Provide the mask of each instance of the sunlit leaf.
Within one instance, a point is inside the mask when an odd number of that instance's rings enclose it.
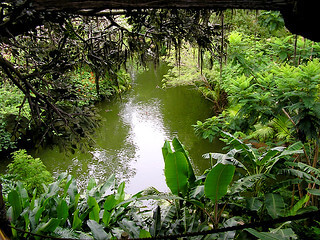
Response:
[[[193,169],[193,168],[190,161],[188,154],[185,149],[177,138],[175,138],[172,140],[172,144],[175,150],[175,152],[180,152],[184,154],[188,164],[188,179],[189,183],[194,183],[196,179]]]
[[[184,195],[187,191],[188,185],[188,163],[184,154],[180,152],[175,152],[173,153],[168,153],[166,158],[165,161],[165,174],[167,186],[168,186],[173,194],[177,195],[181,194],[180,193]]]
[[[99,216],[100,208],[95,198],[90,196],[88,198],[88,205],[90,209],[91,207],[91,210],[89,214],[89,219],[94,220],[98,223],[99,223],[100,218]]]
[[[13,209],[13,213],[12,220],[14,221],[18,220],[17,219],[20,215],[22,211],[22,209],[20,197],[17,191],[16,190],[12,190],[8,195],[8,200]]]
[[[221,198],[227,193],[227,189],[233,178],[233,177],[235,170],[235,166],[231,165],[224,165],[220,163],[219,163],[210,171],[206,178],[204,186],[205,186],[205,195],[209,198],[214,202],[216,202]]]
[[[292,215],[296,215],[298,210],[300,210],[303,206],[305,203],[309,201],[310,197],[309,195],[306,195],[298,201],[289,211],[289,212],[286,214],[290,216]],[[317,190],[319,191],[318,188]]]
[[[150,233],[147,231],[143,229],[141,229],[139,234],[139,238],[151,238],[152,237]]]

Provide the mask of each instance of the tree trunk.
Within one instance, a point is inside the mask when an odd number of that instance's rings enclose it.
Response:
[[[7,236],[11,236],[11,232],[9,226],[10,223],[9,222],[6,215],[6,211],[5,204],[2,193],[2,185],[0,181],[0,240],[7,240],[11,239]]]

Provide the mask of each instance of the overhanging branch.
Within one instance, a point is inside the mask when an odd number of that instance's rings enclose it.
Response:
[[[226,9],[230,8],[235,9],[255,9],[276,10],[280,10],[289,6],[293,6],[294,0],[176,0],[172,1],[166,0],[156,0],[152,1],[148,0],[117,0],[119,1],[111,0],[84,0],[86,1],[72,0],[67,1],[61,0],[31,0],[36,10],[73,10],[87,10],[98,9],[102,10],[107,9],[119,9],[164,8],[197,8]]]

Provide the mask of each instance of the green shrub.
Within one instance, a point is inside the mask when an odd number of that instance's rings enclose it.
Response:
[[[18,88],[8,84],[1,84],[0,87],[0,151],[2,151],[16,148],[18,139],[25,134],[25,132],[28,127],[27,123],[30,116],[30,110],[28,104],[25,104],[21,107],[24,97],[24,95]],[[23,127],[21,124],[23,121]]]
[[[46,167],[43,163],[39,158],[34,158],[26,153],[26,150],[20,150],[13,153],[13,162],[8,165],[8,172],[13,175],[13,181],[21,181],[25,186],[27,191],[30,193],[36,188],[38,193],[42,193],[44,189],[43,184],[47,185],[53,181],[53,177],[49,171],[47,171]]]

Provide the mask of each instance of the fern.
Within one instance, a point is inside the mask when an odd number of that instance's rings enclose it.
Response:
[[[256,130],[251,134],[252,137],[257,138],[260,140],[264,140],[269,138],[273,135],[274,131],[275,130],[271,127],[267,125],[264,125],[260,123],[259,123],[254,126]]]

